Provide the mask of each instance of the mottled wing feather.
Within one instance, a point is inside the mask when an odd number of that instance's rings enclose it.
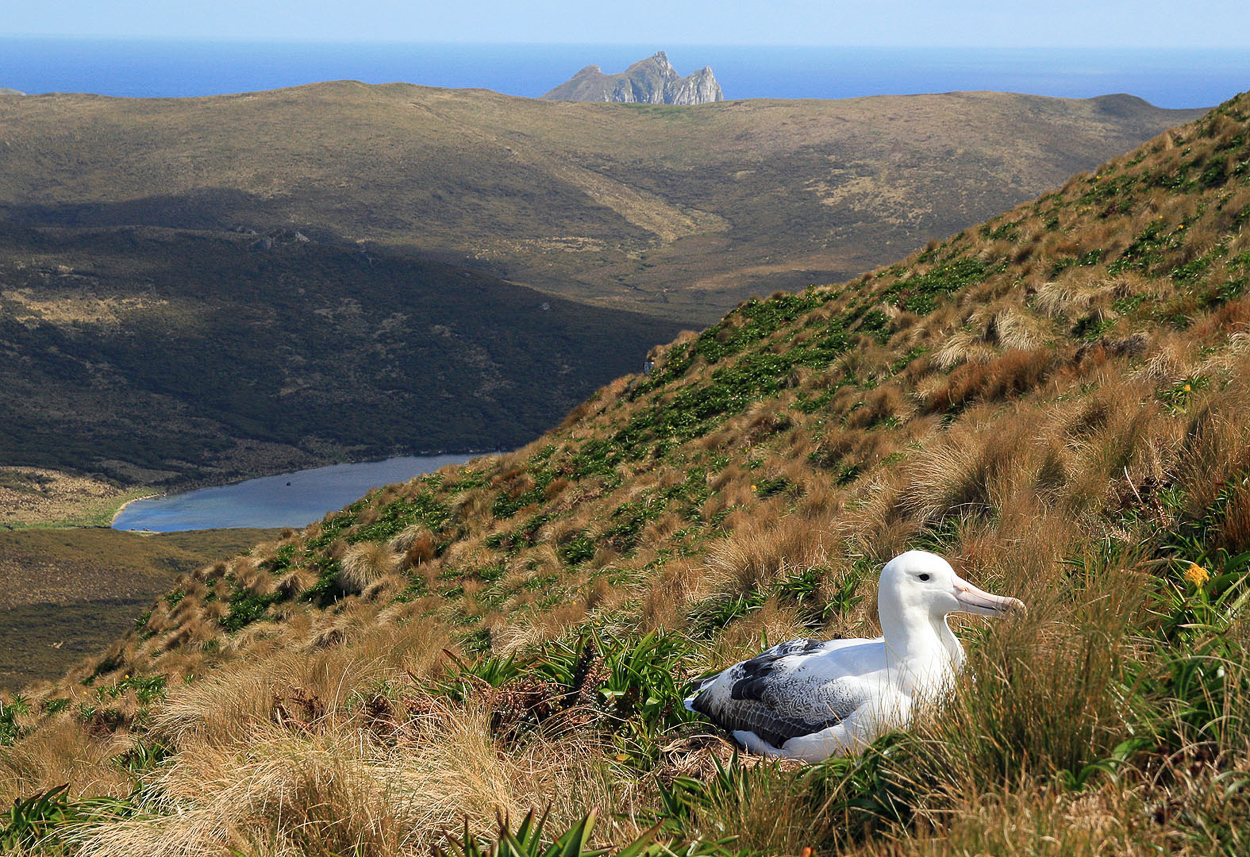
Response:
[[[811,734],[839,724],[862,704],[862,690],[852,682],[833,681],[822,684],[820,717],[795,716],[796,701],[778,692],[784,689],[784,678],[797,665],[795,660],[785,661],[793,656],[811,655],[826,645],[824,641],[800,639],[783,643],[704,681],[689,704],[692,709],[707,716],[727,731],[749,731],[778,748],[793,738]],[[731,682],[729,697],[714,693],[709,689],[721,680]],[[810,703],[803,707],[812,710]]]
[[[705,711],[699,707],[699,699],[694,704],[696,710],[706,715],[722,728],[729,732],[742,731],[752,732],[772,745],[779,748],[792,738],[807,735],[838,724],[842,718],[836,716],[826,721],[813,723],[780,715],[766,705],[757,701],[743,700],[715,711]]]
[[[737,665],[734,669],[738,670],[731,692],[731,698],[735,700],[763,700],[770,685],[769,679],[778,668],[783,659],[796,655],[809,654],[819,649],[824,645],[823,641],[811,639],[797,639],[774,647],[749,660]]]
[[[701,680],[692,697],[692,701],[723,678],[732,680],[736,683],[741,680],[742,672],[750,666],[757,676],[760,669],[771,671],[771,666],[767,666],[778,659],[789,655],[814,651],[823,645],[822,641],[811,639],[795,639],[777,645],[747,661],[736,664]],[[699,710],[692,705],[692,710]]]

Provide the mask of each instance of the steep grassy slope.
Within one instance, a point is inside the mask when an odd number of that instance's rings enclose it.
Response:
[[[511,448],[534,438],[604,381],[641,366],[646,350],[678,332],[678,325],[633,313],[588,307],[437,262],[320,243],[290,230],[263,237],[151,229],[51,231],[0,226],[0,382],[6,417],[0,424],[0,463],[104,473],[123,482],[224,481],[251,472],[310,466],[338,458],[469,449]]]
[[[794,288],[851,276],[1031,197],[1199,112],[1160,110],[1127,95],[1073,101],[988,92],[828,101],[736,101],[691,108],[543,102],[486,92],[338,82],[278,91],[198,99],[117,99],[76,95],[0,97],[0,219],[14,224],[72,226],[144,225],[197,230],[296,228],[434,253],[555,294],[707,324],[747,296],[781,286]]]
[[[469,835],[492,835],[494,812],[550,806],[549,827],[563,830],[599,807],[599,840],[621,844],[649,827],[681,853],[1021,854],[1236,854],[1244,851],[1250,759],[1244,607],[1250,595],[1250,97],[1243,96],[1050,194],[851,282],[744,303],[714,327],[656,350],[652,372],[611,383],[529,447],[378,491],[308,529],[183,578],[106,656],[6,707],[9,748],[0,752],[8,794],[28,796],[68,781],[73,795],[116,795],[107,804],[52,795],[6,828],[13,841],[51,830],[42,847],[86,854],[291,853],[417,854],[465,819]],[[874,634],[873,583],[879,563],[907,546],[940,550],[979,585],[1024,599],[1028,617],[992,626],[962,622],[970,675],[933,716],[879,742],[861,757],[799,769],[736,758],[678,703],[685,680],[790,635]]]

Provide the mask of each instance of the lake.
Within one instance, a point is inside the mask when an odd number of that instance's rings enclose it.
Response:
[[[393,458],[382,461],[336,465],[253,479],[237,483],[133,502],[124,508],[113,521],[112,527],[121,530],[146,530],[160,532],[222,528],[253,527],[257,528],[302,527],[321,519],[329,512],[336,511],[364,496],[370,489],[408,480],[416,476],[432,472],[448,464],[461,464],[480,454],[475,453]]]

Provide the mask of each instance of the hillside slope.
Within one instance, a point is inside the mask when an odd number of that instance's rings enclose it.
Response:
[[[0,463],[104,474],[125,484],[179,484],[230,479],[354,458],[516,447],[537,436],[604,381],[640,367],[648,348],[677,334],[679,325],[639,314],[574,304],[476,272],[424,259],[327,244],[287,229],[264,235],[218,234],[145,228],[111,230],[37,230],[0,225],[0,385],[5,417],[0,423]]]
[[[480,91],[339,82],[268,92],[194,99],[117,99],[83,95],[0,97],[0,221],[31,226],[154,226],[193,230],[300,229],[310,236],[410,248],[561,296],[707,324],[752,293],[849,277],[1033,196],[1201,111],[1160,110],[1127,95],[1073,101],[990,92],[824,101],[737,101],[686,107],[547,102]]]
[[[7,707],[6,793],[26,796],[68,781],[73,795],[116,795],[107,805],[51,795],[46,846],[86,854],[419,853],[464,821],[466,834],[494,837],[493,812],[549,806],[549,836],[599,807],[598,839],[619,845],[648,828],[683,853],[1058,854],[1238,854],[1250,807],[1239,784],[1250,780],[1245,604],[1250,598],[1250,141],[1250,97],[1244,95],[1043,197],[854,281],[744,303],[715,326],[656,350],[651,373],[612,382],[531,446],[378,491],[312,527],[181,579],[105,657]],[[980,586],[1024,599],[1028,616],[1006,624],[959,623],[970,652],[968,675],[935,716],[881,740],[861,758],[797,769],[736,758],[679,704],[683,681],[787,636],[872,635],[874,576],[881,562],[905,547],[937,549]]]

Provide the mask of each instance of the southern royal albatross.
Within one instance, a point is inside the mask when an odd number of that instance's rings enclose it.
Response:
[[[943,558],[923,551],[908,551],[888,562],[881,573],[877,604],[884,637],[874,639],[796,640],[782,643],[702,681],[685,705],[728,730],[748,751],[816,763],[832,755],[858,751],[888,729],[904,726],[918,702],[938,696],[951,682],[964,663],[964,650],[946,623],[948,613],[960,611],[997,616],[1025,608],[1019,600],[986,593],[959,577]]]

